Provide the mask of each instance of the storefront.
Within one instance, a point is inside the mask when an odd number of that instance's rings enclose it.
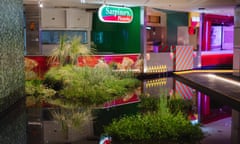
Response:
[[[205,56],[202,57],[200,46],[204,47],[204,43],[199,44],[199,30],[200,17],[198,13],[196,17],[190,13],[184,12],[167,11],[146,7],[136,7],[106,6],[105,5],[92,9],[62,8],[39,8],[36,6],[34,7],[40,11],[35,11],[35,15],[39,15],[40,21],[29,14],[33,8],[26,6],[26,24],[25,28],[26,34],[26,50],[25,48],[26,57],[36,60],[38,65],[34,70],[41,76],[50,67],[47,64],[47,58],[51,55],[51,51],[57,47],[61,36],[63,35],[67,36],[67,40],[71,39],[75,36],[81,36],[81,43],[91,48],[95,49],[94,53],[88,61],[87,65],[93,67],[97,64],[103,62],[113,67],[117,70],[130,70],[142,73],[163,73],[175,71],[189,70],[203,66],[207,66]],[[79,57],[79,66],[82,66],[83,57]],[[122,19],[114,19],[114,15],[121,18]],[[227,60],[228,63],[232,61]]]

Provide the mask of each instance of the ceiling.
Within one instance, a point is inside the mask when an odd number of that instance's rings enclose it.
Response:
[[[211,13],[231,16],[229,15],[234,15],[234,7],[238,4],[240,4],[240,0],[23,0],[24,4],[36,4],[40,1],[43,3],[44,7],[75,7],[94,8],[98,8],[100,5],[105,4],[115,5],[126,6],[146,6],[161,9],[173,10],[178,11],[194,12],[207,13]]]

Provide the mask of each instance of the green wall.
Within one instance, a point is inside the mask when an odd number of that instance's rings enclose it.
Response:
[[[0,113],[14,103],[19,99],[24,96],[24,59],[23,54],[24,50],[23,39],[23,4],[22,0],[0,0],[0,23],[1,21],[0,30]]]
[[[170,11],[166,11],[167,15],[167,41],[168,45],[176,45],[177,43],[177,27],[180,26],[188,26],[188,13],[186,12],[180,12]]]
[[[140,51],[140,34],[141,30],[140,25],[140,12],[141,8],[139,7],[132,7],[133,13],[134,13],[134,17],[132,22],[128,24],[110,23],[104,23],[99,20],[97,12],[93,14],[93,18],[92,33],[91,37],[92,41],[96,44],[98,53],[99,52],[103,52],[124,53],[139,53]]]

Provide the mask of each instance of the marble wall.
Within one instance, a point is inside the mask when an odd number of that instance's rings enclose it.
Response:
[[[24,47],[23,26],[24,22],[23,11],[23,0],[1,0],[0,3],[0,60],[0,113],[4,111],[7,108],[14,103],[19,99],[24,96]]]

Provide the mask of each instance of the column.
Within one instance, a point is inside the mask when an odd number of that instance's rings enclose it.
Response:
[[[240,112],[235,110],[232,110],[232,118],[231,133],[231,144],[239,144],[240,142]]]
[[[233,61],[233,69],[234,73],[232,73],[236,76],[240,76],[240,37],[239,39],[240,31],[240,6],[236,6],[235,8],[234,21],[234,46]]]

